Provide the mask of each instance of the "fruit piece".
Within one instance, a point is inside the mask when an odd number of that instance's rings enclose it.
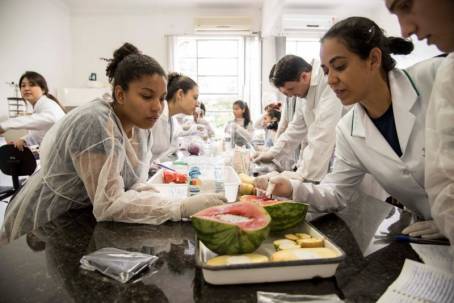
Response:
[[[194,155],[198,156],[199,155],[201,150],[199,145],[195,143],[190,143],[188,147],[188,151],[190,155]]]
[[[232,265],[237,264],[260,263],[269,261],[268,257],[263,255],[252,253],[253,254],[234,255],[236,256],[225,255],[219,256],[212,258],[206,262],[207,265],[214,266]]]
[[[273,245],[277,251],[278,250],[293,248],[298,248],[299,246],[296,242],[288,239],[281,239],[273,241]]]
[[[287,239],[295,241],[299,239],[295,234],[286,234],[285,237]]]
[[[163,173],[163,183],[167,184],[170,183],[174,183],[183,184],[187,182],[187,175],[175,172],[170,171],[168,170],[164,170]]]
[[[303,248],[309,248],[320,247],[324,247],[324,239],[310,238],[308,239],[299,239],[297,240],[297,244]]]
[[[303,239],[308,239],[313,237],[306,233],[297,233],[295,234],[298,238]]]
[[[261,197],[249,195],[245,195],[240,198],[240,201],[245,202],[252,202],[257,203],[264,207],[268,212],[272,219],[271,227],[271,231],[281,231],[292,227],[297,225],[304,220],[308,209],[308,204],[298,202],[288,201],[271,200],[265,197]]]
[[[245,195],[250,195],[255,193],[255,188],[252,184],[246,183],[240,183],[239,190],[239,194],[240,196]]]
[[[250,176],[243,173],[240,173],[239,176],[242,183],[245,183],[254,185],[254,182],[255,178]]]
[[[261,243],[265,240],[269,233],[271,218],[264,208],[256,204],[239,202],[212,207],[201,211],[192,216],[192,224],[197,234],[199,240],[215,253],[223,255],[228,255],[250,253],[256,250]]]
[[[295,248],[293,249],[281,250],[274,253],[271,257],[271,261],[277,262],[282,261],[305,260],[316,259],[329,258],[333,258],[339,255],[333,250],[329,248]]]

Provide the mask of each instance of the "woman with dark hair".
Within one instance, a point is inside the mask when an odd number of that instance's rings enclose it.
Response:
[[[289,180],[281,176],[271,177],[269,191],[274,186],[273,194],[290,197],[294,200],[308,202],[317,211],[332,211],[340,209],[358,196],[358,187],[366,173],[370,173],[389,194],[413,213],[417,219],[425,221],[424,228],[416,228],[414,223],[401,232],[428,238],[435,238],[441,236],[432,220],[426,191],[424,187],[424,132],[426,111],[437,69],[442,59],[436,58],[419,63],[404,70],[397,69],[391,54],[409,54],[413,48],[412,43],[401,38],[385,37],[382,30],[371,20],[361,17],[351,17],[337,23],[325,34],[321,41],[321,62],[330,86],[344,105],[354,106],[340,121],[336,130],[336,157],[333,172],[325,177],[319,185]]]
[[[263,120],[262,125],[265,130],[265,147],[269,147],[273,146],[276,138],[276,135],[281,116],[281,114],[280,107],[272,107],[272,106],[267,108],[263,116]]]
[[[166,74],[158,62],[152,58],[143,54],[133,45],[126,43],[116,51],[106,70],[107,75],[112,84],[112,103],[102,99],[95,100],[72,111],[48,132],[43,141],[41,148],[41,169],[31,177],[9,204],[6,211],[4,227],[8,238],[13,239],[59,216],[68,210],[92,207],[96,221],[116,221],[132,223],[159,224],[168,220],[178,220],[206,207],[221,204],[225,201],[225,197],[215,194],[202,194],[178,201],[159,194],[144,183],[148,176],[153,138],[150,130],[159,118],[167,91]]]
[[[168,76],[167,91],[166,102],[163,103],[163,109],[160,117],[152,131],[154,140],[152,148],[153,160],[161,162],[167,160],[167,156],[176,150],[175,138],[182,131],[179,126],[179,124],[175,119],[175,115],[180,114],[193,115],[196,107],[199,92],[197,83],[189,77],[178,73],[170,73]]]
[[[249,108],[246,102],[238,100],[233,103],[233,110],[234,120],[230,121],[226,126],[225,131],[228,135],[235,134],[234,138],[235,144],[239,145],[243,145],[247,142],[250,142],[252,138],[254,130],[253,123],[251,120]]]
[[[50,94],[46,80],[41,74],[33,71],[26,71],[20,78],[19,85],[22,98],[31,104],[34,112],[30,115],[16,117],[0,123],[0,135],[10,129],[25,129],[30,130],[28,134],[14,142],[15,146],[20,150],[25,146],[39,145],[47,131],[60,119],[65,115],[64,108],[54,96]]]

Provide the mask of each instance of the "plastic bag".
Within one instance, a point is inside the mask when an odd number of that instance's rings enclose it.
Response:
[[[297,294],[275,293],[269,292],[265,292],[257,291],[257,303],[279,303],[298,302],[302,302],[325,303],[336,303],[345,302],[338,297],[338,296],[334,294],[330,295],[322,295],[318,296]]]
[[[158,258],[157,256],[136,252],[132,252],[115,248],[103,248],[84,256],[80,259],[81,267],[84,269],[92,271],[98,271],[107,276],[123,283],[127,283],[130,279],[143,270],[150,267]]]

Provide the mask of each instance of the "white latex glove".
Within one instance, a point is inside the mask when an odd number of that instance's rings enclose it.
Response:
[[[266,190],[266,196],[270,197],[272,193],[272,195],[280,196],[281,197],[292,198],[293,190],[291,183],[289,178],[285,177],[280,174],[272,177],[269,179],[269,183]]]
[[[299,181],[303,182],[304,180],[303,176],[298,172],[290,171],[285,171],[280,174],[280,175],[289,179],[295,180],[299,180]]]
[[[402,234],[407,234],[412,237],[417,237],[421,236],[421,238],[430,239],[436,239],[445,237],[439,232],[439,231],[434,221],[430,220],[431,221],[422,221],[414,223],[402,230]]]
[[[180,208],[182,218],[187,218],[196,213],[206,208],[214,206],[221,205],[227,202],[226,197],[222,194],[199,194],[182,200]]]
[[[152,185],[148,183],[144,183],[138,182],[140,183],[136,183],[129,189],[134,190],[139,192],[146,191],[150,191],[154,192],[159,193],[159,190]]]
[[[268,185],[270,178],[275,176],[279,175],[279,173],[274,171],[267,174],[256,177],[254,181],[254,186],[255,184],[256,189],[261,190],[264,192],[266,189]]]
[[[275,156],[272,152],[268,151],[263,151],[265,152],[259,152],[253,155],[252,160],[253,158],[253,162],[257,163],[258,162],[266,162],[264,163],[271,162],[275,157]]]

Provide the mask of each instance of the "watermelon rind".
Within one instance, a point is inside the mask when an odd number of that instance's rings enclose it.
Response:
[[[225,222],[221,222],[218,220],[211,220],[199,215],[202,211],[196,214],[191,217],[193,226],[196,231],[198,240],[199,240],[212,251],[220,255],[232,255],[249,253],[254,252],[269,235],[271,218],[267,211],[262,207],[258,205],[253,205],[256,206],[265,222],[263,225],[253,229],[246,229],[242,228],[237,224]],[[244,204],[243,202],[229,204],[241,207],[240,203]],[[224,206],[216,206],[209,209],[220,208]],[[224,214],[228,214],[228,209]],[[245,207],[250,207],[246,205]]]

